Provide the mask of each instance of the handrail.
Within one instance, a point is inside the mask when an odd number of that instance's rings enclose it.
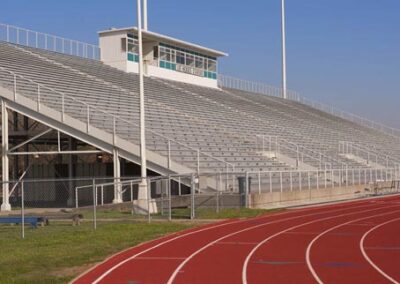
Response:
[[[371,120],[352,113],[340,110],[335,107],[331,106],[302,97],[301,96],[299,102],[312,107],[319,110],[329,113],[333,115],[341,118],[346,119],[355,123],[380,131],[398,138],[400,137],[400,129],[388,126],[382,123]]]
[[[337,164],[341,164],[343,168],[344,167],[347,167],[347,164],[338,160],[337,160],[332,157],[314,150],[308,149],[307,147],[300,145],[294,143],[283,138],[277,136],[263,135],[257,135],[255,136],[262,139],[264,145],[265,138],[267,137],[272,141],[274,137],[274,142],[276,146],[276,150],[279,151],[279,148],[283,147],[285,149],[292,151],[297,152],[297,154],[301,154],[302,157],[307,157],[312,159],[320,163],[320,166],[323,162],[323,158],[327,159],[324,161],[325,165],[330,165],[332,168],[332,162]],[[290,146],[285,146],[281,143],[279,142],[283,142],[293,146],[297,149],[295,150],[288,147]],[[313,153],[314,154],[318,156],[320,158],[317,158],[308,154],[305,151]],[[299,149],[303,149],[304,151],[299,151],[301,150]]]
[[[274,86],[263,83],[246,80],[233,77],[221,74],[218,74],[218,86],[223,88],[234,89],[256,93],[277,97],[282,97],[282,89]],[[299,100],[299,93],[292,90],[287,91],[288,98],[297,101]]]
[[[118,121],[123,122],[127,124],[132,126],[139,127],[139,125],[133,122],[120,117],[110,113],[97,107],[87,103],[79,100],[62,92],[56,90],[50,87],[45,86],[44,84],[38,83],[31,79],[25,77],[16,73],[5,68],[0,66],[0,70],[10,74],[14,77],[14,89],[16,86],[16,79],[17,77],[27,81],[38,87],[38,90],[46,89],[51,91],[61,96],[62,112],[66,111],[64,105],[66,97],[71,100],[86,107],[88,119],[87,123],[89,128],[89,122],[90,110],[94,110],[98,112],[102,113],[110,117],[113,121],[114,125],[113,134],[115,137],[119,136],[115,128],[115,123]],[[145,131],[147,131],[153,134],[158,137],[162,138],[167,141],[168,145],[172,142],[179,145],[184,147],[190,150],[198,153],[198,170],[200,161],[199,162],[200,155],[202,155],[223,163],[226,165],[227,171],[230,167],[234,172],[235,168],[233,164],[221,159],[200,151],[200,149],[192,147],[161,134],[149,129]],[[169,156],[168,159],[172,159]],[[64,113],[61,114],[64,116]]]
[[[53,35],[35,31],[6,24],[0,22],[0,41],[4,41],[10,43],[27,46],[70,55],[76,56],[89,59],[98,60],[100,59],[100,48],[96,45],[82,42]]]
[[[335,116],[343,118],[363,126],[380,131],[400,139],[400,129],[384,125],[383,123],[376,122],[352,113],[343,111],[331,106],[308,99],[302,96],[297,92],[289,90],[288,93],[288,99],[294,101],[307,105]],[[223,88],[234,89],[276,97],[282,97],[282,89],[262,83],[240,79],[230,76],[219,74],[218,77],[218,86]]]
[[[375,162],[380,165],[383,166],[388,166],[389,162],[393,164],[394,166],[399,165],[400,165],[400,161],[398,161],[387,155],[384,154],[382,157],[382,154],[363,147],[363,146],[351,141],[339,141],[339,151],[343,154],[351,154],[362,158],[367,160],[368,163],[371,159],[371,157],[375,157]],[[364,156],[360,155],[360,153],[364,153]]]

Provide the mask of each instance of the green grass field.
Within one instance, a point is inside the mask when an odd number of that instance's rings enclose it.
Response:
[[[97,231],[93,230],[93,224],[87,219],[91,217],[89,211],[85,216],[86,221],[80,226],[73,227],[70,222],[51,222],[50,226],[33,229],[26,227],[26,237],[23,241],[20,237],[21,228],[17,226],[0,225],[0,283],[27,283],[31,284],[38,283],[67,283],[75,277],[89,268],[96,263],[100,262],[110,255],[148,240],[158,238],[164,235],[200,225],[202,221],[153,222],[149,224],[142,221],[125,221],[133,216],[126,212],[103,211],[98,213],[98,218],[111,219],[106,222],[99,221]],[[217,214],[213,211],[207,210],[197,210],[198,219],[218,219],[252,217],[264,214],[270,211],[244,209],[240,210],[226,209]],[[188,212],[184,210],[177,210],[176,215],[186,216]]]

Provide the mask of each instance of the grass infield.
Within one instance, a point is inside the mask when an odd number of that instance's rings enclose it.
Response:
[[[68,222],[51,222],[50,226],[33,229],[26,227],[26,237],[23,241],[20,237],[21,230],[20,226],[0,225],[0,283],[27,283],[31,284],[40,283],[66,283],[95,264],[102,261],[110,255],[149,240],[158,238],[167,234],[190,228],[202,224],[201,219],[217,219],[254,217],[271,212],[266,210],[234,209],[224,209],[218,214],[210,210],[197,210],[198,221],[159,222],[155,221],[149,224],[145,222],[132,220],[127,222],[126,218],[130,216],[128,212],[99,212],[99,216],[108,219],[115,219],[115,222],[99,222],[97,230],[93,230],[92,224],[88,219],[79,226],[74,227]],[[187,216],[186,210],[176,210],[175,215]],[[117,218],[123,217],[123,222]]]

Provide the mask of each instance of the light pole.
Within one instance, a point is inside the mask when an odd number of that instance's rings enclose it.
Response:
[[[287,87],[286,68],[286,34],[285,15],[285,0],[281,0],[282,4],[282,19],[281,17],[282,25],[282,97],[287,100]]]
[[[141,200],[147,200],[147,189],[147,169],[146,150],[145,127],[145,108],[144,93],[143,54],[142,28],[142,19],[141,0],[137,0],[137,27],[138,31],[139,57],[139,86],[140,108],[140,147],[141,169],[141,182],[139,186],[138,198],[139,204]]]
[[[148,29],[148,15],[147,0],[143,0],[143,28],[146,32]]]

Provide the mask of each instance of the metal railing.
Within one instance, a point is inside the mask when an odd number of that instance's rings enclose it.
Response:
[[[100,49],[98,46],[70,39],[63,38],[57,36],[39,32],[10,25],[0,23],[0,41],[4,41],[10,43],[27,46],[70,55],[77,56],[84,58],[96,60],[100,60]]]
[[[253,193],[257,194],[290,191],[297,191],[317,189],[337,188],[353,186],[368,185],[377,181],[388,182],[400,179],[400,168],[346,168],[344,169],[333,169],[297,171],[260,171],[246,172],[247,179],[251,178],[247,183],[246,188],[246,192],[250,194]]]
[[[350,121],[366,127],[371,128],[398,138],[400,137],[400,129],[390,127],[378,122],[344,111],[338,109],[332,106],[308,99],[302,96],[297,92],[289,90],[287,94],[288,99],[294,101],[307,105],[330,114]],[[283,92],[281,88],[268,85],[264,83],[260,83],[241,79],[220,74],[218,76],[218,83],[219,87],[231,89],[235,89],[243,91],[256,93],[276,97],[282,97]]]
[[[375,166],[379,166],[387,168],[392,167],[398,167],[400,164],[400,162],[395,160],[391,156],[382,154],[351,141],[339,141],[339,153],[343,155],[347,155],[349,157],[353,156],[354,158],[363,160],[366,164],[370,165],[371,163],[375,163],[374,167]]]
[[[299,102],[301,103],[330,114],[361,125],[396,137],[400,139],[400,129],[395,128],[387,126],[381,123],[377,122],[371,120],[352,113],[341,110],[329,105],[314,101],[300,96]]]
[[[320,189],[347,188],[345,187],[368,185],[377,181],[384,182],[389,182],[399,180],[400,176],[400,168],[358,168],[332,169],[307,170],[260,171],[237,172],[231,173],[238,189],[237,191],[233,191],[224,187],[221,180],[221,176],[215,173],[202,173],[198,175],[194,173],[175,175],[152,177],[147,177],[148,191],[149,199],[163,198],[163,190],[168,191],[167,197],[176,196],[212,196],[217,198],[224,194],[237,194],[243,197],[252,194],[279,193],[297,191]],[[76,197],[79,190],[88,190],[87,197],[91,197],[90,193],[94,190],[97,197],[95,201],[96,206],[107,204],[104,200],[105,192],[114,192],[118,189],[127,194],[123,202],[133,202],[136,198],[133,192],[139,190],[140,179],[135,179],[124,181],[107,183],[77,187]],[[217,183],[213,191],[202,193],[200,189],[207,183],[209,178],[221,181]],[[179,190],[172,193],[171,186],[172,180],[177,186]],[[153,186],[159,183],[160,192]],[[186,192],[182,192],[181,187],[187,187]],[[112,203],[112,199],[108,198],[108,203]],[[248,207],[248,203],[240,205]],[[195,206],[192,202],[191,209]]]
[[[218,86],[223,88],[234,89],[249,92],[255,93],[262,94],[275,97],[282,97],[282,89],[274,86],[268,85],[264,83],[255,82],[221,74],[218,74]],[[299,101],[300,97],[299,93],[288,89],[287,94],[288,98],[292,100]]]
[[[51,88],[8,70],[4,67],[0,67],[0,73],[8,81],[3,83],[4,87],[12,90],[14,96],[13,100],[17,102],[19,95],[24,96],[36,102],[35,110],[41,113],[43,104],[44,105],[58,111],[60,114],[59,120],[64,123],[67,115],[79,120],[86,124],[85,132],[88,134],[92,133],[92,128],[99,128],[98,124],[104,127],[102,130],[112,134],[114,145],[121,138],[138,145],[139,141],[138,137],[134,136],[135,128],[138,133],[139,125],[133,122],[115,115]],[[191,156],[196,158],[192,162],[196,165],[188,167],[194,169],[199,173],[203,165],[202,159],[208,160],[210,159],[214,162],[223,164],[218,167],[220,171],[235,172],[235,166],[231,163],[203,152],[199,149],[185,144],[151,130],[147,129],[145,134],[157,137],[157,142],[164,141],[164,149],[155,152],[161,152],[166,159],[166,164],[169,169],[172,165],[172,161],[180,156],[179,152],[186,150],[191,152]]]
[[[296,144],[287,140],[277,136],[263,135],[256,135],[256,147],[257,151],[267,152],[274,153],[276,157],[279,154],[286,155],[291,158],[296,160],[296,167],[298,168],[302,165],[315,166],[319,169],[325,169],[334,168],[339,166],[343,169],[347,168],[347,164],[334,158],[322,153],[315,150],[310,149],[304,146]]]

